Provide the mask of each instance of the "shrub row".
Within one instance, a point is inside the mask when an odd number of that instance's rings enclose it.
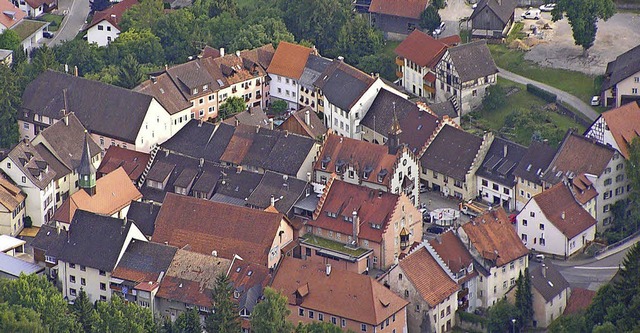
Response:
[[[553,93],[547,91],[535,85],[531,84],[527,84],[527,91],[541,98],[550,103],[555,103],[557,99],[557,95]]]

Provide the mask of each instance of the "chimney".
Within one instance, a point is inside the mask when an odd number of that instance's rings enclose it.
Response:
[[[356,211],[355,208],[352,214],[352,238],[353,246],[354,248],[358,246],[358,236],[360,229],[359,222],[359,218]]]
[[[239,57],[240,57],[240,51],[239,50],[235,52],[236,56]]]
[[[506,158],[507,156],[508,150],[508,146],[505,144],[503,148],[503,157]]]
[[[238,118],[236,117],[234,117],[235,123],[236,128],[238,125],[239,127],[240,122]]]
[[[198,127],[202,127],[203,122],[203,118],[200,118],[198,121]]]
[[[543,139],[543,141],[542,141],[544,145],[548,145],[549,142],[548,139]]]
[[[153,204],[149,204],[149,214],[153,214]]]
[[[218,252],[215,250],[213,250],[211,254],[212,254],[213,257],[218,257]]]
[[[270,130],[274,130],[274,120],[271,118],[270,117],[268,121],[269,123],[269,128]]]
[[[224,57],[225,53],[225,49],[224,48],[220,48],[219,50],[220,54],[220,57]]]
[[[155,76],[150,76],[150,78],[153,84],[156,84],[157,82],[157,77]]]
[[[565,211],[562,211],[561,216],[562,220],[565,220]]]
[[[546,278],[547,277],[546,270],[547,272],[547,268],[545,264],[543,263],[541,267],[542,271],[543,278],[544,277]]]
[[[256,125],[256,133],[259,133],[260,127],[259,125]]]
[[[326,268],[325,270],[326,276],[329,276],[331,272],[331,264],[326,264]]]
[[[342,56],[338,56],[337,60],[338,58],[338,61],[343,62],[344,61],[344,57]]]
[[[289,131],[287,130],[285,130],[285,137],[288,137],[289,133]]]
[[[306,110],[305,113],[305,121],[306,125],[310,126],[310,115],[309,110]]]
[[[270,201],[270,205],[271,207],[275,207],[275,199],[274,195],[271,195]]]
[[[307,172],[306,176],[307,182],[309,182],[310,184],[311,180],[311,172]]]
[[[76,66],[74,66],[74,74],[77,78],[78,76],[78,67]]]

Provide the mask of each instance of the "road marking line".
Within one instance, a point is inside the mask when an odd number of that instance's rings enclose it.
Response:
[[[616,270],[620,267],[615,266],[607,267],[592,267],[580,266],[576,266],[575,269],[595,270],[609,270],[616,269]]]

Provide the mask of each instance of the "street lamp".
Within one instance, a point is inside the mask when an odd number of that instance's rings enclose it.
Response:
[[[515,333],[515,329],[516,325],[515,327],[516,323],[516,319],[514,318],[510,321],[512,321],[512,332]]]

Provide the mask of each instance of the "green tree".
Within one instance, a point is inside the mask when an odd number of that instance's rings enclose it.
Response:
[[[10,305],[7,303],[0,303],[0,332],[22,332],[41,333],[45,333],[48,331],[43,326],[39,314],[32,309],[27,308],[17,305]]]
[[[288,301],[286,296],[267,286],[264,291],[264,299],[254,307],[254,309],[251,315],[252,331],[256,333],[288,333],[294,330],[293,324],[287,320],[290,312],[287,306]]]
[[[85,332],[89,332],[92,330],[98,319],[97,314],[86,293],[82,288],[74,302],[71,306],[71,312],[74,313],[82,327]]]
[[[118,76],[116,82],[117,85],[128,89],[132,89],[144,80],[144,74],[141,66],[132,54],[127,54],[118,68]]]
[[[60,68],[60,63],[56,59],[54,51],[45,44],[40,47],[34,50],[32,54],[33,56],[31,63],[32,64],[33,72],[32,77],[34,78],[41,73],[48,69],[59,70]]]
[[[96,311],[99,317],[94,326],[94,331],[101,332],[116,332],[139,333],[150,333],[155,332],[156,328],[153,321],[153,317],[149,309],[140,307],[133,303],[126,303],[119,297],[114,294],[109,302],[98,302]]]
[[[194,0],[192,8],[193,11],[196,16],[205,16],[211,18],[215,17],[223,13],[227,13],[232,15],[236,15],[237,5],[237,0]]]
[[[286,101],[282,100],[274,100],[270,105],[270,110],[273,115],[282,115],[288,108],[288,104]]]
[[[22,41],[18,34],[13,30],[9,29],[5,29],[0,35],[0,49],[6,49],[16,51],[23,51],[20,47]]]
[[[593,328],[592,333],[615,333],[619,332],[615,325],[610,322],[606,322]]]
[[[438,9],[434,6],[429,6],[420,14],[420,20],[419,24],[420,28],[427,30],[430,32],[432,32],[440,26],[441,22],[441,18],[438,12]]]
[[[181,63],[186,61],[188,57],[194,55],[196,52],[194,45],[195,40],[193,36],[195,16],[190,10],[183,9],[170,12],[160,17],[157,22],[153,33],[160,39],[160,43],[163,47],[166,59],[170,63]]]
[[[118,79],[120,67],[116,65],[110,65],[103,68],[98,72],[85,74],[84,77],[90,80],[98,81],[109,84],[114,85],[118,85]]]
[[[17,113],[21,103],[21,91],[19,85],[19,77],[7,66],[0,65],[0,147],[4,147],[8,148],[17,142],[19,138],[19,135],[17,123]],[[0,299],[2,299],[1,294]]]
[[[357,15],[352,19],[347,21],[340,30],[335,48],[334,55],[339,56],[344,56],[346,60],[355,63],[365,56],[374,54],[382,48],[383,44],[383,36],[381,32],[371,27],[366,19]]]
[[[93,13],[104,10],[111,6],[111,4],[110,0],[89,0],[91,12]]]
[[[582,46],[585,57],[587,54],[587,50],[593,46],[597,31],[597,21],[600,19],[605,21],[612,17],[615,13],[615,5],[613,0],[583,0],[579,1],[569,0],[557,0],[555,9],[552,12],[552,19],[554,22],[560,20],[566,16],[572,29],[575,44]]]
[[[216,281],[213,292],[213,307],[215,311],[208,315],[205,321],[205,327],[208,332],[229,333],[234,333],[240,331],[240,322],[238,312],[237,303],[232,300],[234,290],[227,276],[223,274],[221,274],[216,277]]]
[[[357,67],[366,73],[379,73],[380,76],[388,80],[392,81],[398,78],[396,76],[395,55],[385,52],[381,50],[375,54],[365,56],[359,59]]]
[[[559,317],[550,324],[547,329],[551,333],[567,333],[586,332],[586,327],[585,318],[583,313],[577,313],[579,314],[564,315]]]
[[[51,333],[81,332],[81,326],[77,321],[74,314],[70,313],[66,302],[57,288],[47,281],[46,277],[34,275],[21,275],[18,279],[10,280],[0,279],[0,302],[6,302],[12,305],[16,305],[33,310],[40,315],[44,327]],[[0,74],[0,79],[5,76]],[[0,89],[4,85],[0,84]]]
[[[68,65],[72,74],[74,70],[74,66],[78,66],[79,74],[83,75],[88,73],[99,72],[105,65],[104,57],[105,49],[99,47],[95,44],[91,43],[91,44],[81,39],[72,39],[74,40],[65,41],[60,44],[52,47],[58,63]]]
[[[441,9],[445,8],[446,4],[445,0],[433,0],[430,4],[438,9]]]
[[[155,26],[160,17],[164,14],[164,6],[162,0],[141,0],[139,3],[133,6],[123,13],[121,21],[119,25],[123,31],[127,31],[133,29],[140,31],[147,29],[155,30]]]
[[[340,30],[350,16],[351,4],[351,0],[277,0],[280,9],[285,12],[284,18],[287,28],[293,33],[297,40],[305,39],[314,44],[323,53],[333,48]]]
[[[232,97],[227,98],[225,102],[220,106],[219,110],[218,119],[225,119],[231,116],[246,110],[247,108],[246,104],[243,98],[234,96],[230,96]]]
[[[520,327],[527,327],[533,319],[533,298],[531,288],[530,276],[527,268],[526,268],[523,275],[521,271],[516,282],[517,287],[515,295],[515,306],[518,311],[518,320],[517,322]]]
[[[165,63],[164,52],[159,38],[152,33],[149,29],[138,30],[134,29],[130,29],[118,35],[120,36],[110,44],[108,49],[115,49],[117,56],[117,62],[111,64],[117,65],[129,54],[135,57],[139,64],[148,64],[162,65]]]
[[[517,311],[516,307],[508,302],[504,299],[501,299],[489,308],[488,315],[488,331],[491,333],[498,333],[507,332],[511,331],[512,327],[512,319],[517,317]]]
[[[176,319],[173,330],[177,332],[184,333],[202,333],[202,328],[198,311],[195,307],[190,309],[185,312],[181,313]]]
[[[501,85],[493,85],[488,87],[485,94],[483,98],[482,104],[485,111],[494,111],[501,107],[505,103],[506,99],[506,95],[504,89]]]

